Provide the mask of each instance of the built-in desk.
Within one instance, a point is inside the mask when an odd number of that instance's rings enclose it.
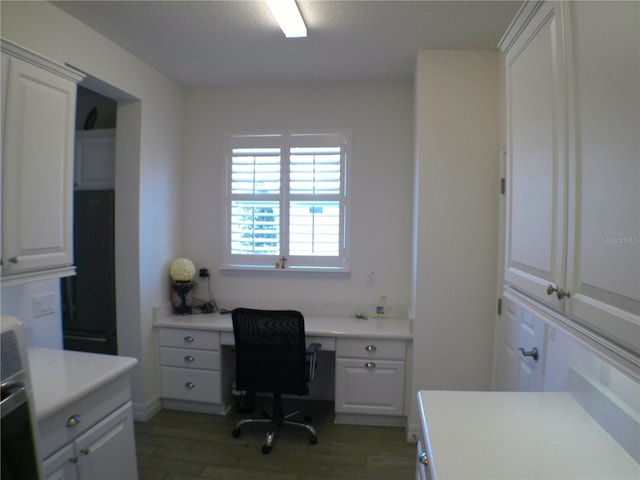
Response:
[[[320,343],[322,352],[335,352],[335,401],[336,421],[342,423],[389,425],[406,425],[405,398],[407,348],[412,339],[409,319],[358,319],[346,317],[305,316],[305,329],[308,343]],[[234,342],[231,316],[214,313],[170,317],[155,321],[154,325],[157,330],[161,373],[161,394],[163,407],[184,410],[225,414],[233,403],[232,386],[235,375],[235,358],[231,348]]]

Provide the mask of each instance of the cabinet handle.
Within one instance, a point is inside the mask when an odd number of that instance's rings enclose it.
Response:
[[[74,415],[73,415],[67,420],[66,425],[68,427],[73,427],[77,425],[81,422],[81,418],[80,415],[76,415],[78,414]]]
[[[85,455],[89,455],[90,451],[89,447],[81,450],[81,454],[87,456]]]
[[[376,346],[374,345],[367,345],[365,348],[365,350],[369,352],[373,352],[377,350]]]
[[[366,368],[375,368],[376,366],[377,365],[373,362],[366,362],[365,365]]]
[[[557,299],[561,299],[565,297],[570,297],[570,292],[568,291],[564,291],[562,288],[558,287],[557,288],[550,284],[547,287],[546,291],[548,295],[552,295],[555,292],[557,295]]]
[[[185,336],[184,339],[184,341],[188,343],[192,343],[194,341],[194,337],[190,336]]]
[[[521,347],[517,349],[521,352],[522,356],[528,357],[532,357],[534,361],[538,361],[538,350],[535,346],[532,350],[528,351],[525,351],[525,349]]]
[[[9,260],[9,262],[14,264],[18,263],[18,258],[16,257],[11,257]]]
[[[194,361],[195,360],[193,356],[191,355],[186,355],[184,358],[185,361],[190,363]]]
[[[186,381],[185,386],[187,389],[191,389],[195,388],[195,383],[191,382],[187,382]]]
[[[423,451],[419,454],[418,459],[419,463],[425,466],[428,466],[429,462],[428,463],[428,458],[427,453]]]

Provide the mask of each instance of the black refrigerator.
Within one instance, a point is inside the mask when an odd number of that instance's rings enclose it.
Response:
[[[77,273],[75,277],[68,277],[62,280],[63,340],[65,349],[98,353],[117,354],[115,295],[114,238],[114,191],[75,191],[74,196],[74,255]]]

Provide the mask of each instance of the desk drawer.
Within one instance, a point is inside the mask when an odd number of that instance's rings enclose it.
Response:
[[[179,347],[199,349],[220,350],[220,335],[218,332],[198,330],[186,329],[161,328],[159,331],[159,342],[161,346]]]
[[[221,375],[219,371],[213,371],[189,369],[163,366],[161,370],[162,387],[161,392],[163,398],[167,398],[212,403],[221,403],[222,398],[220,389],[221,381]]]
[[[402,340],[397,340],[365,338],[338,338],[336,348],[336,356],[343,358],[376,359],[405,360],[406,341]]]
[[[165,366],[171,366],[195,369],[220,370],[220,352],[216,351],[189,349],[184,348],[160,347],[160,356],[161,364]]]

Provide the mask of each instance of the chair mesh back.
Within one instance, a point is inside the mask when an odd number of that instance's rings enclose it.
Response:
[[[303,315],[299,312],[290,310],[259,310],[239,308],[232,311],[236,356],[236,387],[241,390],[302,395],[307,394],[306,353],[306,346]]]

